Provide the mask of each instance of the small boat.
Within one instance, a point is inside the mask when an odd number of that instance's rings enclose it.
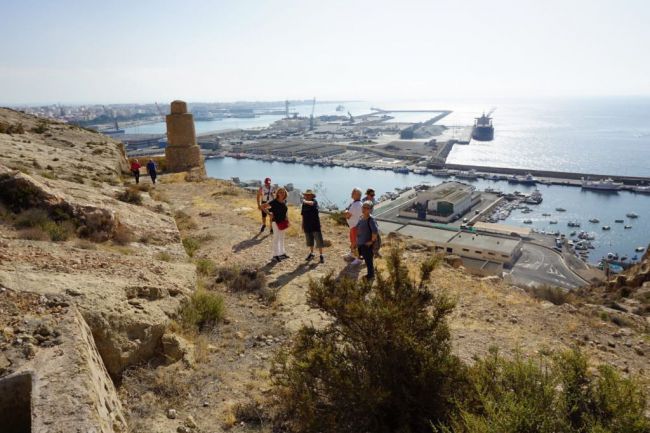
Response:
[[[638,218],[639,215],[633,212],[629,212],[631,213],[627,213],[626,216],[629,218]]]
[[[532,220],[528,219],[527,219],[522,222],[525,224],[532,224]]]
[[[549,221],[549,224],[556,224],[559,222],[556,220],[553,220]]]
[[[570,221],[566,224],[570,227],[580,227],[580,223],[576,221]]]
[[[576,231],[571,231],[573,232],[569,232],[571,233],[568,235],[572,237],[576,235]]]
[[[602,226],[602,230],[609,231],[607,230],[611,230],[611,227],[607,225],[606,226]]]
[[[639,246],[635,248],[635,252],[642,252],[646,249],[644,247],[640,246]]]
[[[566,210],[565,208],[559,207],[555,209],[556,211],[561,212],[565,212]]]
[[[599,219],[595,218],[593,218],[589,219],[589,222],[592,223],[598,223],[600,222]]]
[[[633,227],[630,225],[626,225],[625,224],[624,229],[630,229]]]
[[[638,255],[635,254],[632,258],[631,260],[633,261],[637,261],[638,259]]]
[[[627,261],[628,259],[628,257],[626,256],[622,256],[620,259],[620,261]]]
[[[615,223],[624,223],[624,220],[622,219],[615,219]]]
[[[548,217],[546,216],[551,216],[551,214],[549,213],[543,213],[542,216]]]

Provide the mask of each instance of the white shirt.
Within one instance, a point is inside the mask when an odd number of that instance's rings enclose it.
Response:
[[[351,217],[347,221],[350,228],[356,227],[362,215],[362,202],[360,200],[352,202],[349,206],[347,210],[351,213]]]
[[[268,187],[264,185],[260,188],[261,196],[261,202],[264,203],[269,202],[274,199],[275,189],[270,184]]]

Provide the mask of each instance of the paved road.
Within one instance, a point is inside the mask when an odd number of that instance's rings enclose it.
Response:
[[[524,243],[521,256],[509,273],[514,283],[531,285],[536,284],[544,284],[562,287],[568,289],[574,289],[586,284],[583,280],[570,270],[560,255],[551,250],[541,246],[529,243]]]

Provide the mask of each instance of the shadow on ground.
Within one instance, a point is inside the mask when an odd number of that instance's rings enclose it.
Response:
[[[319,265],[315,263],[310,264],[302,263],[296,267],[293,271],[279,275],[276,279],[267,285],[271,288],[280,288],[292,281],[294,279],[316,268]]]
[[[238,252],[258,245],[271,235],[262,236],[260,232],[253,237],[253,238],[242,241],[236,244],[232,247],[232,251],[236,253]]]

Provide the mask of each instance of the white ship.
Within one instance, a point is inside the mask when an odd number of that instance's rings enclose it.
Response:
[[[582,179],[581,185],[583,189],[587,189],[609,191],[619,191],[623,187],[623,183],[619,182],[615,182],[610,178],[599,180],[588,180]]]

